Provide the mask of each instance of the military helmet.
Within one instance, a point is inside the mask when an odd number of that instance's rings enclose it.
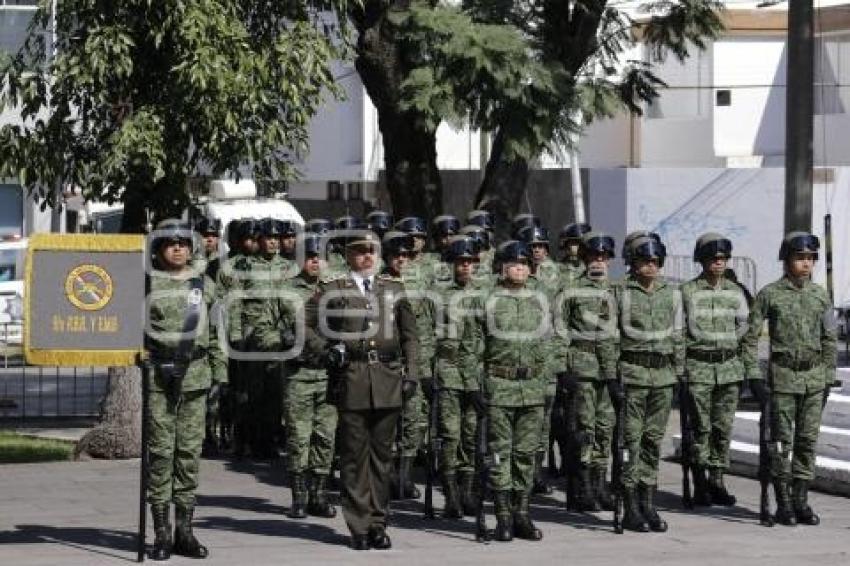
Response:
[[[488,230],[493,230],[495,223],[493,214],[486,210],[480,209],[476,209],[469,212],[467,216],[467,223],[471,225],[476,225]]]
[[[427,236],[426,223],[424,219],[414,216],[409,216],[401,219],[394,225],[394,229],[397,231],[403,232],[412,236],[425,237]]]
[[[591,232],[592,229],[590,225],[586,223],[570,223],[563,226],[559,233],[559,241],[562,242],[565,240],[581,240],[585,234]]]
[[[310,232],[305,232],[297,235],[299,245],[303,246],[305,257],[320,256],[323,248],[322,235]]]
[[[604,233],[591,231],[584,234],[582,237],[580,246],[582,254],[605,254],[610,258],[615,257],[615,240],[610,236]]]
[[[536,215],[529,213],[523,213],[515,216],[512,220],[512,236],[514,239],[518,239],[519,233],[523,228],[537,226],[542,226],[542,221]]]
[[[322,218],[316,218],[308,221],[305,226],[305,231],[314,233],[319,234],[325,234],[333,229],[333,224],[329,220]]]
[[[730,258],[733,250],[731,241],[720,234],[716,233],[707,233],[700,236],[696,241],[693,256],[693,261],[696,262],[713,259],[719,256],[726,258]]]
[[[432,222],[435,234],[439,237],[452,236],[459,233],[461,226],[460,221],[453,215],[439,215]]]
[[[176,241],[187,242],[189,247],[194,250],[194,233],[191,226],[179,219],[166,219],[157,224],[153,233],[153,239],[151,243],[153,250],[158,252],[162,246]]]
[[[524,242],[516,240],[508,240],[498,246],[496,254],[497,261],[501,264],[512,262],[528,262],[531,258],[531,253],[528,245]]]
[[[367,227],[381,237],[392,227],[394,220],[392,215],[382,210],[375,210],[366,215],[366,219]]]
[[[646,237],[651,238],[661,244],[661,239],[660,235],[654,232],[643,230],[638,230],[628,233],[624,240],[622,248],[622,255],[625,263],[628,264],[630,261],[630,248],[632,242],[639,238]]]
[[[791,231],[783,239],[779,252],[779,260],[785,261],[792,253],[808,253],[813,254],[815,259],[818,259],[819,255],[820,242],[818,237],[810,233],[802,231]]]
[[[195,229],[202,235],[221,235],[222,224],[220,219],[203,216],[195,223]]]
[[[390,230],[384,234],[382,241],[383,254],[388,257],[398,255],[402,253],[411,253],[414,248],[413,235],[396,230]]]
[[[654,258],[658,260],[659,267],[663,267],[666,256],[666,247],[663,243],[648,236],[645,236],[632,240],[629,247],[629,261],[639,258],[644,259],[650,259]]]
[[[479,253],[490,249],[491,247],[490,233],[484,228],[478,225],[471,224],[463,227],[460,231],[461,235],[468,236],[474,240],[478,248]]]
[[[280,222],[278,220],[271,218],[264,218],[259,223],[259,235],[266,238],[273,237],[279,237],[282,233]]]
[[[545,244],[548,248],[549,242],[549,234],[546,228],[538,226],[528,226],[521,229],[517,235],[517,239],[524,242],[530,246],[533,244]]]
[[[233,219],[227,223],[225,232],[228,242],[234,243],[239,239],[240,226],[243,221],[240,219]]]
[[[465,235],[457,235],[451,237],[447,247],[442,256],[443,261],[448,262],[453,262],[462,259],[470,259],[474,260],[478,259],[479,247],[474,239]]]
[[[361,220],[351,215],[347,215],[336,218],[334,222],[334,228],[338,230],[350,230],[365,229],[366,227],[365,223]]]
[[[297,236],[298,233],[301,232],[301,226],[296,222],[292,220],[279,220],[278,223],[279,229],[282,237],[288,237]]]
[[[259,235],[260,223],[255,219],[250,219],[241,220],[238,226],[237,238],[241,240],[247,238],[254,238]]]

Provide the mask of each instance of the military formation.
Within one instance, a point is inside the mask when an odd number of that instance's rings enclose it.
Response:
[[[208,553],[190,529],[201,454],[261,459],[283,457],[292,499],[288,517],[334,517],[338,511],[330,490],[335,481],[354,550],[390,548],[391,500],[423,497],[414,479],[425,474],[425,516],[434,517],[433,490],[439,485],[444,497],[443,519],[475,517],[478,540],[542,540],[530,503],[534,496],[552,494],[552,483],[564,488],[568,511],[613,511],[615,531],[664,532],[668,527],[655,505],[662,440],[677,391],[682,423],[683,502],[686,507],[737,504],[725,483],[733,418],[744,389],[762,406],[762,485],[773,485],[775,513],[763,496],[762,523],[817,525],[819,519],[808,503],[820,417],[835,370],[836,326],[828,293],[810,280],[821,243],[811,233],[791,232],[780,243],[784,274],[753,297],[729,268],[734,246],[723,234],[707,233],[695,242],[693,259],[703,267],[700,276],[681,284],[663,277],[667,248],[655,232],[633,232],[622,244],[585,224],[564,225],[554,243],[538,217],[526,213],[513,218],[510,239],[495,245],[493,216],[477,209],[464,219],[442,214],[431,222],[374,211],[363,220],[350,216],[299,223],[269,219],[220,222],[202,218],[190,226],[168,220],[153,232],[148,371],[150,476],[148,494],[156,535],[151,556],[162,560],[174,553],[203,559]],[[758,347],[766,320],[770,350],[766,375],[759,366]],[[628,273],[616,281],[609,273],[619,254]],[[496,524],[488,527],[484,501],[492,501]],[[174,503],[176,527],[172,536],[169,504]]]

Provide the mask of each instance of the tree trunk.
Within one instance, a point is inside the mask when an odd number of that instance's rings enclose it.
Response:
[[[495,136],[490,157],[486,165],[485,174],[476,197],[476,207],[486,209],[494,215],[496,241],[502,241],[511,237],[510,230],[511,219],[519,211],[528,180],[530,170],[528,160],[516,157],[510,160],[505,157],[504,150],[505,139],[501,129]]]
[[[109,386],[102,404],[101,422],[78,442],[74,453],[75,459],[88,457],[108,459],[123,459],[140,457],[141,451],[141,412],[142,400],[141,371],[137,366],[115,367],[109,369]]]

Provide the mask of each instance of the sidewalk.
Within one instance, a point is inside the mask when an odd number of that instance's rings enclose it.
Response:
[[[838,564],[847,560],[850,499],[814,493],[810,500],[823,519],[820,527],[760,527],[757,520],[758,484],[750,479],[730,478],[730,488],[739,496],[739,507],[687,513],[680,508],[680,469],[672,463],[663,463],[660,503],[671,529],[667,534],[612,534],[609,514],[579,515],[563,511],[563,492],[557,491],[555,499],[537,499],[531,513],[544,533],[543,542],[493,543],[487,546],[474,542],[473,522],[424,521],[420,501],[396,504],[390,533],[395,547],[390,551],[353,552],[346,548],[347,532],[341,515],[332,520],[312,519],[297,521],[285,517],[290,495],[282,485],[284,472],[280,463],[234,464],[221,460],[204,461],[196,521],[199,538],[211,549],[208,565],[323,564],[482,564],[648,564],[763,565]],[[135,461],[98,461],[0,466],[0,564],[17,566],[122,564],[134,561],[139,462]],[[193,559],[173,558],[169,564],[201,564]]]

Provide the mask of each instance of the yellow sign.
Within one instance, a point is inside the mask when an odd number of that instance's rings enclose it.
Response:
[[[65,280],[65,291],[67,299],[76,307],[85,311],[95,311],[100,310],[107,305],[112,297],[113,291],[112,279],[106,270],[97,265],[89,264],[83,264],[71,270]]]

